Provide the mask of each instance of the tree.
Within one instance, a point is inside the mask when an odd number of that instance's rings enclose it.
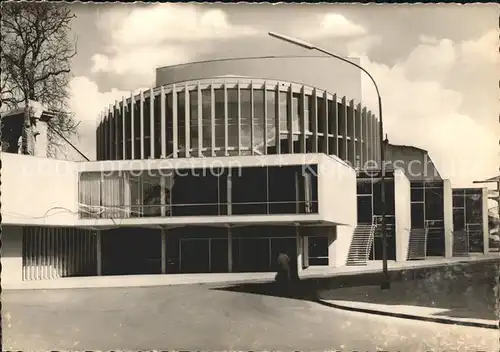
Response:
[[[55,111],[55,117],[49,121],[47,134],[48,142],[48,154],[53,157],[61,145],[61,138],[56,131],[66,138],[76,135],[78,124],[75,120],[73,114],[68,112],[68,100],[69,96],[68,87],[71,76],[71,59],[76,55],[76,39],[70,40],[69,35],[72,20],[75,16],[66,5],[53,2],[5,2],[1,8],[1,85],[1,99],[2,107],[10,109],[17,108],[21,105],[25,106],[22,140],[22,154],[32,154],[33,128],[35,122],[32,117],[30,101],[37,101],[45,105],[50,110]]]

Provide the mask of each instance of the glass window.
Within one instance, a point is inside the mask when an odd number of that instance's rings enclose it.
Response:
[[[268,167],[269,203],[269,210],[270,214],[289,214],[297,212],[296,204],[297,190],[296,184],[298,175],[300,175],[301,167],[299,166],[291,166],[277,167]]]
[[[172,211],[174,216],[209,215],[219,215],[219,181],[218,174],[210,169],[184,169],[176,171],[172,191]]]
[[[206,89],[202,91],[202,122],[203,126],[202,130],[203,144],[203,148],[211,148],[212,131],[211,120],[211,89]]]
[[[124,134],[123,139],[125,146],[125,154],[122,159],[128,160],[132,157],[130,156],[131,152],[131,130],[130,109],[130,104],[127,104],[125,100],[125,113],[123,118],[124,126]]]
[[[355,138],[354,127],[354,119],[355,119],[354,115],[354,111],[349,105],[347,108],[347,119],[346,117],[347,125],[347,135],[353,139]]]
[[[359,106],[355,109],[355,132],[356,138],[360,139],[362,138],[361,133],[361,112],[362,111],[358,110]]]
[[[223,148],[225,144],[225,120],[224,97],[224,89],[214,89],[215,99],[215,146],[218,148]]]
[[[263,153],[264,137],[264,126],[265,120],[264,122],[265,117],[264,104],[264,90],[254,90],[254,145],[253,147],[261,153]]]
[[[142,138],[141,133],[141,128],[140,107],[140,100],[138,100],[134,102],[134,159],[141,159],[141,142]]]
[[[372,200],[372,196],[370,195],[361,195],[357,197],[358,224],[359,223],[371,223],[373,218]]]
[[[341,103],[337,103],[338,115],[338,131],[339,135],[344,136],[346,135],[346,109],[345,109],[343,104]],[[332,131],[331,128],[330,131]]]
[[[326,125],[326,113],[324,99],[325,98],[317,97],[318,120],[317,129],[318,127],[318,133],[324,133]]]
[[[276,118],[276,95],[275,91],[268,90],[266,93],[267,105],[267,122],[266,120],[267,128],[267,141],[268,147],[275,146],[276,144],[276,122],[275,124]]]
[[[411,228],[414,229],[423,229],[425,225],[424,208],[424,204],[422,203],[412,203],[411,206]]]
[[[385,195],[386,213],[388,215],[394,215],[394,180],[390,179],[386,179]],[[382,213],[381,183],[379,179],[374,182],[373,186],[373,190],[374,214],[377,215],[381,215]]]
[[[324,236],[320,237],[308,237],[309,261],[309,266],[327,266],[329,258],[328,251],[328,238]]]
[[[238,215],[249,214],[267,214],[267,202],[268,198],[267,179],[267,167],[250,167],[246,168],[234,169],[231,174],[232,196],[232,214]]]
[[[357,182],[357,194],[367,194],[371,195],[372,193],[372,180],[370,179],[358,179]]]
[[[102,217],[109,218],[124,218],[126,209],[124,209],[124,179],[123,174],[117,172],[112,173],[108,173],[104,174],[102,180],[101,193],[101,203],[104,208],[104,213],[103,211]]]
[[[159,174],[156,175],[151,172],[149,173],[144,173],[140,176],[142,183],[142,189],[139,189],[137,194],[140,198],[140,202],[137,202],[142,205],[142,216],[161,216],[161,205],[166,203],[161,197],[162,193],[162,187]]]
[[[482,223],[482,199],[481,195],[476,193],[477,194],[470,194],[466,195],[465,203],[466,209],[466,223]]]
[[[162,134],[161,117],[161,96],[157,95],[154,99],[154,157],[157,159],[161,157],[162,138],[163,138]]]
[[[292,132],[292,133],[296,134],[302,131],[302,125],[300,117],[300,110],[304,109],[304,105],[301,99],[301,94],[295,93],[293,93],[292,100],[292,125],[290,126],[289,127],[287,123],[287,130]],[[294,134],[293,139],[295,141],[296,141],[300,138]]]
[[[414,202],[423,202],[424,200],[424,189],[420,188],[411,188],[411,201]]]
[[[288,108],[287,110],[288,102],[288,93],[286,92],[280,92],[279,94],[280,114],[280,132],[283,133],[287,133],[288,131],[287,125],[288,119]]]
[[[241,116],[241,146],[245,149],[250,149],[251,137],[251,116],[252,112],[251,95],[251,91],[248,89],[241,89],[240,92]]]
[[[198,148],[199,128],[202,128],[198,124],[198,91],[194,90],[189,92],[190,116],[190,146],[191,150],[197,150]]]
[[[179,92],[177,95],[177,101],[178,99],[177,105],[178,123],[177,127],[178,131],[179,156],[183,156],[187,154],[185,154],[186,143],[185,134],[186,131],[185,126],[186,126],[185,121],[185,92]]]
[[[237,89],[227,89],[228,105],[228,146],[234,148],[238,148],[238,102],[239,102]]]
[[[444,217],[443,191],[442,189],[436,188],[425,188],[425,210],[426,220],[442,220]]]
[[[453,221],[454,231],[460,231],[465,229],[465,217],[464,210],[462,209],[453,209]]]
[[[165,130],[166,135],[166,147],[167,151],[166,152],[167,156],[170,156],[173,152],[173,101],[172,94],[167,94],[165,100],[166,100],[165,104],[166,112],[165,110],[166,118],[166,127],[165,125],[166,131]]]
[[[150,98],[148,97],[149,98],[145,98],[144,107],[144,159],[148,159],[151,155],[151,147],[150,143],[151,133],[151,128],[150,107]]]
[[[453,197],[453,207],[456,208],[463,208],[465,205],[465,197],[461,194],[457,194],[459,195],[454,194]]]

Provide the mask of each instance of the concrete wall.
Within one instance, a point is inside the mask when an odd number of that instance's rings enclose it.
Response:
[[[192,80],[196,80],[224,76],[238,76],[301,83],[334,93],[340,96],[346,96],[357,101],[361,101],[361,71],[355,67],[336,59],[324,56],[301,56],[232,58],[190,63],[163,67],[156,69],[156,86]],[[359,65],[359,58],[348,58]]]
[[[394,145],[386,143],[386,159],[390,167],[403,169],[407,178],[411,181],[436,180],[440,180],[441,178],[437,169],[432,160],[426,151],[412,146]]]
[[[327,229],[327,234],[329,238],[329,265],[334,267],[343,266],[346,264],[349,249],[357,222],[357,199],[356,194],[357,190],[356,175],[356,171],[338,158],[325,156],[325,161],[319,164],[319,204],[320,215],[324,220],[337,224]]]
[[[395,216],[396,220],[395,228],[396,234],[396,261],[406,261],[407,257],[411,224],[411,199],[410,182],[401,169],[394,171]]]
[[[333,156],[323,156],[319,165],[319,210],[321,217],[330,222],[341,225],[352,226],[356,226],[357,222],[357,190],[356,173],[354,169],[338,158]]]
[[[59,226],[74,225],[77,219],[77,201],[78,185],[76,169],[76,163],[72,162],[17,154],[2,153],[2,224],[47,225],[55,225]]]
[[[446,179],[443,182],[443,204],[444,216],[445,238],[445,257],[449,258],[453,256],[453,206],[452,189],[450,180]]]
[[[2,284],[14,284],[22,282],[22,272],[23,268],[22,257],[22,227],[14,226],[2,225],[2,247],[1,251],[2,253],[1,257],[2,271],[1,276]]]

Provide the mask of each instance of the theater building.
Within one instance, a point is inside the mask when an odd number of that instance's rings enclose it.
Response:
[[[300,270],[313,266],[338,267],[349,265],[363,266],[370,260],[381,260],[382,247],[380,225],[382,211],[379,130],[378,118],[361,103],[360,73],[323,57],[282,57],[219,60],[158,68],[156,87],[127,97],[106,108],[96,126],[96,157],[94,161],[74,162],[4,153],[2,173],[2,206],[4,245],[3,262],[5,278],[10,282],[75,276],[274,271],[278,253],[286,252]],[[409,163],[428,154],[418,148],[392,145],[385,141],[388,160],[395,161],[386,171],[386,206],[389,261],[399,261],[465,254],[454,250],[455,198],[448,180],[442,180],[437,171],[429,178],[409,173]],[[325,79],[325,75],[307,77],[307,70],[296,70],[304,64],[333,69],[338,80]],[[476,202],[472,207],[486,207],[485,202]],[[487,254],[487,240],[480,251]]]

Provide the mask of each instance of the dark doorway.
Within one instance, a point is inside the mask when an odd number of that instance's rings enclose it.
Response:
[[[210,256],[209,239],[181,239],[181,272],[186,273],[206,273],[210,272]]]
[[[211,272],[220,273],[228,272],[228,239],[211,239],[210,248],[211,246]]]
[[[152,274],[161,274],[161,230],[138,228],[120,228],[102,232],[102,269],[103,275],[129,275]]]
[[[247,272],[265,272],[270,270],[270,262],[269,258],[270,250],[270,242],[268,238],[243,238],[238,241],[239,259],[235,269],[238,271]]]

